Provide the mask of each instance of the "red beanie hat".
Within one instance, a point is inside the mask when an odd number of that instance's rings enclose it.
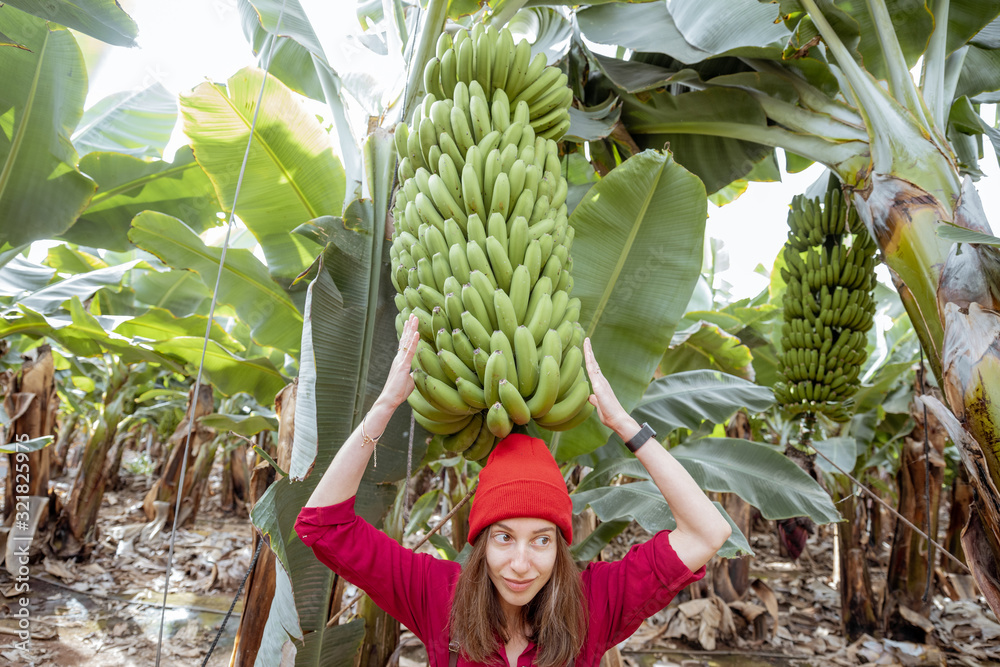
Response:
[[[470,545],[483,529],[498,521],[518,517],[540,518],[553,522],[560,530],[568,543],[572,544],[572,503],[560,470],[544,441],[524,434],[511,434],[497,444],[480,474],[478,486],[470,512],[470,529],[468,539]]]

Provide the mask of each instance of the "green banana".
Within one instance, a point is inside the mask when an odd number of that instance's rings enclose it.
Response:
[[[454,453],[460,453],[469,449],[476,440],[481,430],[485,420],[481,413],[476,413],[466,426],[458,432],[448,436],[443,439],[442,443],[446,451]]]
[[[510,382],[506,379],[499,380],[498,392],[501,403],[512,421],[516,424],[523,425],[530,421],[531,415],[526,403],[520,393],[516,384]]]
[[[511,298],[503,289],[497,289],[494,293],[494,303],[498,327],[506,336],[509,340],[513,340],[515,331],[519,324],[515,308]]]
[[[500,379],[506,379],[507,365],[506,358],[503,354],[502,350],[497,349],[490,354],[487,360],[483,385],[486,402],[489,406],[499,400],[498,389]]]
[[[532,417],[537,420],[547,414],[555,404],[558,397],[559,381],[559,365],[554,357],[548,355],[542,357],[539,366],[537,387],[534,393],[526,402]]]
[[[538,349],[530,332],[525,325],[520,325],[514,332],[513,340],[514,356],[518,380],[518,388],[523,396],[532,396],[537,386],[539,375],[539,367]]]
[[[564,398],[555,403],[547,413],[535,419],[539,425],[544,426],[557,425],[575,416],[583,407],[590,395],[590,387],[586,380],[581,378],[569,391]]]
[[[460,378],[479,387],[479,379],[475,372],[468,367],[457,355],[445,349],[439,349],[437,353],[441,366],[449,381],[457,386],[457,380]]]
[[[463,454],[466,460],[474,461],[478,461],[484,458],[491,452],[496,441],[496,438],[486,424],[484,419],[483,426],[473,445],[468,448]]]
[[[434,407],[443,412],[455,415],[469,414],[469,408],[461,398],[455,388],[431,376],[424,370],[417,368],[412,373],[415,386],[424,398]]]
[[[504,438],[509,434],[513,427],[513,423],[503,406],[498,400],[492,405],[487,414],[486,423],[491,433],[498,438]]]
[[[415,411],[413,413],[415,421],[430,433],[440,435],[448,435],[456,433],[460,431],[467,426],[472,419],[474,415],[469,415],[457,422],[439,422],[428,419]]]

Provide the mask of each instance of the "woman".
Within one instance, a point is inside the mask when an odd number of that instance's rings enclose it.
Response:
[[[483,469],[470,513],[469,542],[474,546],[465,566],[410,551],[354,515],[354,498],[374,445],[395,409],[406,400],[414,385],[409,373],[419,335],[415,316],[404,325],[399,348],[382,393],[360,425],[340,449],[297,519],[295,530],[321,561],[369,594],[376,603],[410,629],[425,644],[432,667],[488,665],[596,667],[605,651],[630,636],[644,619],[664,607],[684,586],[705,576],[705,565],[730,535],[730,526],[679,463],[625,412],[599,370],[588,338],[584,343],[586,365],[599,418],[629,444],[672,509],[677,527],[633,548],[620,562],[590,564],[581,575],[570,556],[572,504],[560,471],[543,441],[521,434],[512,434],[498,444]]]

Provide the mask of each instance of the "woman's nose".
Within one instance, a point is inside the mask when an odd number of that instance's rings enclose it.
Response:
[[[525,545],[517,545],[512,556],[510,565],[512,570],[516,572],[527,572],[530,568],[530,560],[527,548]]]

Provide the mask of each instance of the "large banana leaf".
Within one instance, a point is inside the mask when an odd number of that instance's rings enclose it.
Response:
[[[173,163],[158,161],[148,162],[137,157],[117,153],[95,152],[84,156],[80,162],[80,169],[99,182],[98,190],[75,224],[61,238],[82,245],[119,251],[132,250],[128,235],[132,219],[142,211],[153,210],[179,218],[197,232],[219,224],[217,214],[221,208],[211,182],[196,160],[190,147],[185,145],[176,152]]]
[[[182,336],[196,337],[205,335],[208,318],[200,315],[194,315],[178,318],[165,309],[154,307],[137,317],[127,318],[115,327],[114,332],[127,337],[152,342],[165,341]],[[243,346],[221,327],[218,322],[213,320],[210,332],[210,339],[235,352],[243,352]]]
[[[808,516],[818,523],[828,523],[842,520],[828,494],[804,471],[772,447],[741,439],[711,438],[686,443],[669,450],[703,489],[736,494],[755,507],[768,519]],[[606,459],[586,477],[573,495],[574,512],[579,512],[589,504],[602,521],[636,520],[646,529],[652,531],[675,528],[675,523],[663,496],[651,481],[643,481],[615,486],[603,486],[618,474],[645,480],[650,478],[644,467],[634,458]],[[751,552],[744,536],[733,524],[733,534],[719,553],[725,557],[733,557]]]
[[[73,298],[88,299],[100,288],[109,285],[120,283],[124,275],[137,266],[141,260],[132,261],[85,273],[77,274],[59,282],[53,283],[36,291],[18,302],[26,307],[44,314],[50,314],[62,308],[66,301]]]
[[[339,215],[343,207],[345,180],[343,168],[331,148],[329,136],[316,118],[304,109],[289,88],[270,75],[266,83],[236,212],[260,242],[271,275],[292,279],[313,262],[322,248],[305,238],[290,232],[301,224],[324,215]],[[209,175],[225,208],[231,209],[264,74],[257,68],[245,68],[229,79],[227,86],[205,83],[181,98],[185,132],[191,138],[197,160]]]
[[[754,380],[753,356],[749,348],[741,342],[739,338],[725,331],[717,325],[703,321],[695,323],[691,328],[676,333],[659,366],[661,372],[665,375],[686,371],[704,369],[716,370],[750,380]]]
[[[667,0],[659,6],[668,12],[671,20],[684,40],[693,47],[711,55],[718,55],[742,47],[762,47],[787,41],[790,31],[781,23],[775,21],[776,8],[758,0],[701,0],[697,2],[689,2],[682,0]]]
[[[742,407],[753,413],[761,412],[774,405],[774,398],[770,389],[731,375],[711,370],[696,370],[672,375],[660,378],[651,383],[631,414],[639,422],[648,422],[657,433],[664,437],[674,429],[684,427],[694,431],[705,419],[717,424],[723,423]]]
[[[21,297],[27,292],[32,292],[42,288],[49,283],[55,273],[54,269],[34,263],[20,255],[16,255],[0,268],[0,297]]]
[[[297,359],[302,323],[302,315],[285,292],[269,275],[267,269],[248,249],[230,248],[227,252],[218,291],[218,303],[230,305],[251,329],[252,336],[259,345],[279,348]],[[128,237],[132,242],[163,260],[169,266],[195,271],[210,289],[215,286],[222,249],[208,246],[188,227],[178,219],[148,210],[135,217]]]
[[[116,0],[46,0],[42,2],[38,0],[5,0],[5,4],[12,6],[46,20],[74,29],[115,46],[136,47],[135,38],[139,28]]]
[[[147,88],[135,91],[122,91],[111,95],[99,101],[86,111],[72,139],[74,145],[81,156],[94,151],[118,152],[138,157],[161,158],[177,120],[177,106],[176,97],[159,83],[155,83]]]
[[[135,276],[132,284],[137,301],[155,307],[161,307],[171,312],[174,316],[183,317],[194,313],[207,314],[212,293],[202,280],[193,272],[185,270],[159,272],[149,271]]]
[[[773,447],[743,439],[709,438],[693,441],[671,448],[670,452],[685,468],[705,491],[733,493],[760,510],[765,519],[773,520],[807,515],[819,524],[839,521],[840,517],[827,492],[803,470]],[[573,494],[574,498],[602,488],[618,475],[639,479],[651,479],[639,460],[632,457],[605,460],[587,475]]]
[[[96,256],[65,244],[54,245],[49,249],[44,264],[64,274],[72,274],[85,273],[100,269],[106,268],[110,265],[102,259]]]
[[[588,39],[603,44],[623,46],[638,51],[662,53],[685,63],[699,62],[712,54],[689,44],[679,31],[663,2],[641,3],[643,4],[610,3],[576,11],[576,17],[581,30]]]
[[[278,391],[287,384],[287,380],[268,359],[260,358],[251,359],[241,357],[231,352],[213,340],[209,340],[204,360],[204,374],[205,382],[209,383],[224,395],[230,396],[240,392],[251,394],[262,405],[272,404]],[[177,337],[166,341],[154,343],[155,350],[163,354],[170,355],[184,360],[195,373],[199,365],[205,340],[202,336]]]
[[[340,147],[340,157],[344,164],[347,184],[347,201],[353,200],[362,179],[360,153],[348,119],[341,78],[331,67],[319,40],[298,0],[239,0],[243,29],[256,54],[263,48],[267,37],[274,41],[261,64],[270,63],[268,71],[296,92],[327,103],[331,113]],[[275,34],[278,14],[283,11],[280,34]]]
[[[396,349],[394,291],[386,276],[389,255],[382,233],[393,175],[394,151],[390,136],[380,130],[365,143],[366,178],[373,198],[359,203],[364,229],[378,232],[365,234],[366,252],[348,255],[332,243],[327,247],[317,277],[308,286],[295,417],[295,434],[290,475],[304,480],[293,484],[288,477],[273,484],[251,512],[254,524],[269,537],[272,548],[290,575],[295,606],[304,640],[297,643],[296,665],[343,665],[360,640],[360,635],[343,638],[343,626],[325,628],[331,605],[333,575],[293,533],[294,520],[337,451],[363,417],[379,393]],[[364,518],[377,523],[395,496],[395,482],[405,474],[409,414],[405,409],[396,411],[378,445],[378,466],[368,469],[357,495],[356,510]],[[268,623],[263,644],[280,645],[286,637],[283,625]],[[420,437],[414,438],[414,461],[421,460],[426,443]],[[272,617],[289,613],[285,603],[276,599],[271,608]],[[258,657],[258,666],[274,664]],[[329,647],[338,645],[342,653],[336,653]]]
[[[75,39],[68,30],[47,24],[44,20],[19,11],[9,5],[0,5],[0,31],[31,49],[0,48],[0,71],[4,76],[0,88],[0,244],[20,245],[38,239],[54,237],[69,228],[90,199],[96,187],[93,181],[77,170],[77,155],[68,138],[80,119],[87,87],[85,63]],[[18,2],[27,5],[39,5],[34,2]]]
[[[600,488],[572,495],[574,513],[582,512],[588,504],[602,522],[625,520],[635,520],[646,530],[653,533],[663,530],[672,530],[676,528],[676,522],[670,509],[660,492],[652,482],[642,481],[624,485]],[[719,550],[718,555],[725,558],[732,558],[754,554],[746,538],[719,503],[714,503],[717,509],[729,523],[732,530],[731,535]]]
[[[118,322],[110,318],[95,316],[86,310],[79,298],[73,297],[67,305],[68,313],[46,316],[22,305],[17,312],[6,313],[0,324],[0,339],[20,334],[36,337],[46,337],[56,341],[75,356],[98,356],[108,352],[118,354],[124,363],[135,363],[145,361],[160,364],[176,372],[183,372],[184,368],[175,358],[161,353],[144,343],[135,343],[112,331]]]
[[[573,295],[582,299],[580,322],[592,340],[596,358],[624,408],[631,411],[647,388],[679,322],[700,273],[707,203],[704,187],[696,177],[673,161],[669,153],[646,151],[629,159],[596,184],[578,205],[570,218],[576,234],[572,250],[575,285]],[[564,460],[592,451],[606,442],[608,432],[598,421],[595,414],[590,420],[558,437],[557,457]]]

